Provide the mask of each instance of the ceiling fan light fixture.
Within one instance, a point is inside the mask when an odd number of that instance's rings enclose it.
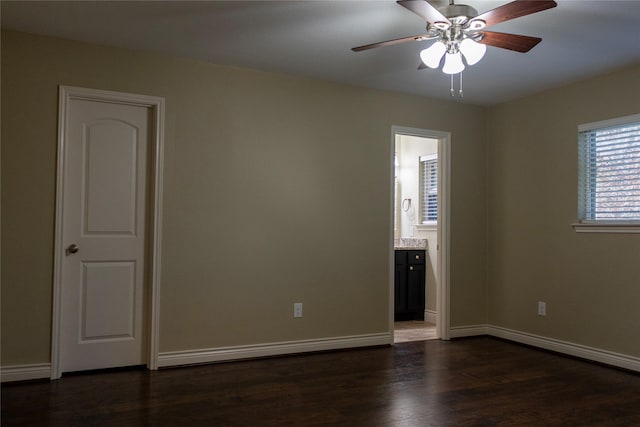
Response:
[[[462,60],[462,56],[460,52],[453,53],[446,53],[445,58],[445,62],[443,67],[442,72],[446,74],[457,74],[463,71],[465,68],[464,64]]]
[[[421,51],[420,56],[421,59],[424,64],[431,68],[436,69],[438,68],[442,58],[447,50],[446,46],[442,41],[437,41],[428,48]]]
[[[396,0],[399,5],[421,17],[426,23],[427,33],[414,36],[400,38],[351,48],[357,52],[377,47],[413,41],[435,40],[433,44],[420,52],[421,63],[418,68],[420,70],[426,68],[438,69],[443,61],[442,72],[451,76],[451,93],[454,94],[453,85],[453,76],[460,73],[460,87],[459,94],[462,98],[462,72],[466,66],[471,66],[479,62],[486,53],[487,45],[523,53],[528,52],[542,40],[542,38],[489,31],[484,29],[510,20],[556,7],[557,3],[553,0],[513,0],[479,15],[476,9],[467,5],[455,4],[453,0],[449,0],[449,5],[437,8],[432,4],[432,0]]]
[[[473,65],[477,63],[482,59],[486,52],[487,49],[485,44],[478,43],[470,38],[466,38],[459,44],[459,50],[464,56],[468,65]]]

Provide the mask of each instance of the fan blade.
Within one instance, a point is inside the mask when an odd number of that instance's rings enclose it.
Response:
[[[541,41],[541,38],[521,35],[496,32],[486,31],[481,31],[483,38],[477,41],[479,43],[524,53],[529,51]]]
[[[417,70],[436,70],[434,69],[429,67],[425,64],[422,61],[417,68]]]
[[[434,38],[435,37],[429,35],[426,34],[422,35],[418,35],[400,38],[366,45],[355,47],[350,50],[357,52],[374,48],[379,47],[392,45],[402,43],[413,41],[422,41]]]
[[[472,19],[471,21],[479,19],[486,22],[486,27],[527,15],[531,14],[558,6],[556,2],[552,0],[516,0],[486,12]]]
[[[396,2],[402,6],[420,16],[428,22],[432,24],[436,22],[441,22],[450,23],[450,21],[440,12],[425,0],[400,0]]]

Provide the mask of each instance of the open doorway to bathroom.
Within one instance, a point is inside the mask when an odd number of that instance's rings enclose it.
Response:
[[[394,275],[392,286],[394,343],[441,338],[448,339],[448,293],[443,285],[443,276],[448,280],[448,274],[443,274],[444,259],[442,255],[448,236],[444,234],[448,210],[448,193],[444,192],[448,179],[448,134],[425,130],[393,127],[394,150],[393,245]]]

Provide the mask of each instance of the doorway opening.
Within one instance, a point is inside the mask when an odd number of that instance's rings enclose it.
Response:
[[[400,342],[433,339],[448,339],[449,324],[448,307],[449,296],[448,285],[448,248],[449,234],[448,230],[449,200],[449,133],[412,128],[392,127],[393,160],[392,207],[393,213],[391,259],[394,273],[390,283],[392,300],[390,321],[394,332],[394,342]]]

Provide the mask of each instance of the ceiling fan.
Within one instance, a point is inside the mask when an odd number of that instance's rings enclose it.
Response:
[[[425,0],[399,0],[397,3],[423,18],[427,23],[427,33],[355,47],[351,50],[358,52],[378,47],[414,41],[437,40],[428,48],[423,50],[420,55],[422,62],[418,68],[423,69],[428,67],[437,69],[445,56],[442,72],[450,75],[461,73],[465,67],[463,56],[468,65],[473,65],[483,58],[487,45],[524,53],[529,51],[540,42],[541,38],[514,34],[486,31],[486,28],[499,23],[555,7],[557,3],[552,0],[516,0],[479,15],[476,9],[468,5],[456,4],[451,0],[448,5],[438,9]]]

